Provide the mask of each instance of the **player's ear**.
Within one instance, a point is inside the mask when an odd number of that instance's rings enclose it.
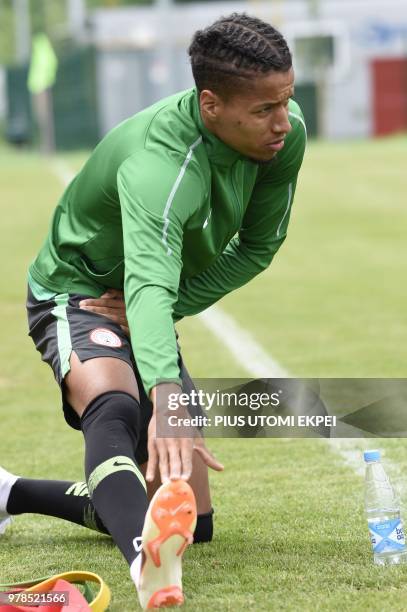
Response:
[[[222,101],[220,97],[215,93],[209,89],[201,90],[200,97],[200,108],[202,116],[211,122],[215,122],[217,120],[220,109],[222,105]]]

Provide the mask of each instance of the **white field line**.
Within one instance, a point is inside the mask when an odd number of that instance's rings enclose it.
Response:
[[[223,345],[228,348],[234,359],[238,363],[252,376],[256,378],[284,378],[292,376],[257,343],[253,336],[246,330],[242,329],[236,321],[217,306],[213,306],[198,315],[200,320],[217,338]]]
[[[236,321],[217,306],[213,306],[200,314],[199,319],[217,339],[224,346],[229,350],[234,359],[238,363],[252,376],[256,378],[281,378],[294,376],[285,369],[266,351],[261,346],[249,332],[240,327]],[[339,454],[343,461],[347,465],[357,474],[361,476],[364,474],[363,455],[363,450],[375,446],[375,442],[367,444],[367,440],[352,438],[332,438],[327,441],[331,450]],[[75,175],[72,170],[61,158],[52,158],[50,162],[50,168],[66,187]],[[386,466],[394,480],[398,481],[399,489],[401,484],[403,475],[396,465],[386,460]],[[354,435],[356,430],[343,424],[339,434],[344,435],[348,431]]]

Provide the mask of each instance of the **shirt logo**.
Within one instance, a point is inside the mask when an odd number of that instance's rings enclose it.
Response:
[[[93,343],[104,346],[108,346],[114,348],[118,348],[122,347],[122,342],[118,335],[112,331],[108,329],[104,328],[95,328],[90,334],[90,339]]]

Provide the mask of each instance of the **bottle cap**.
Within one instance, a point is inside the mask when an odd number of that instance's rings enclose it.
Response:
[[[370,450],[364,452],[364,458],[365,462],[368,462],[379,461],[381,457],[381,454],[379,450]]]

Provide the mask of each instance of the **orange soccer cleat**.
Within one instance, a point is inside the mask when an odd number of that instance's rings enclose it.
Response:
[[[182,479],[165,483],[158,489],[150,503],[146,516],[142,536],[142,544],[144,559],[137,587],[141,606],[146,609],[174,606],[182,604],[184,600],[182,589],[182,556],[187,546],[193,542],[193,534],[196,524],[197,512],[194,494],[190,486]]]

